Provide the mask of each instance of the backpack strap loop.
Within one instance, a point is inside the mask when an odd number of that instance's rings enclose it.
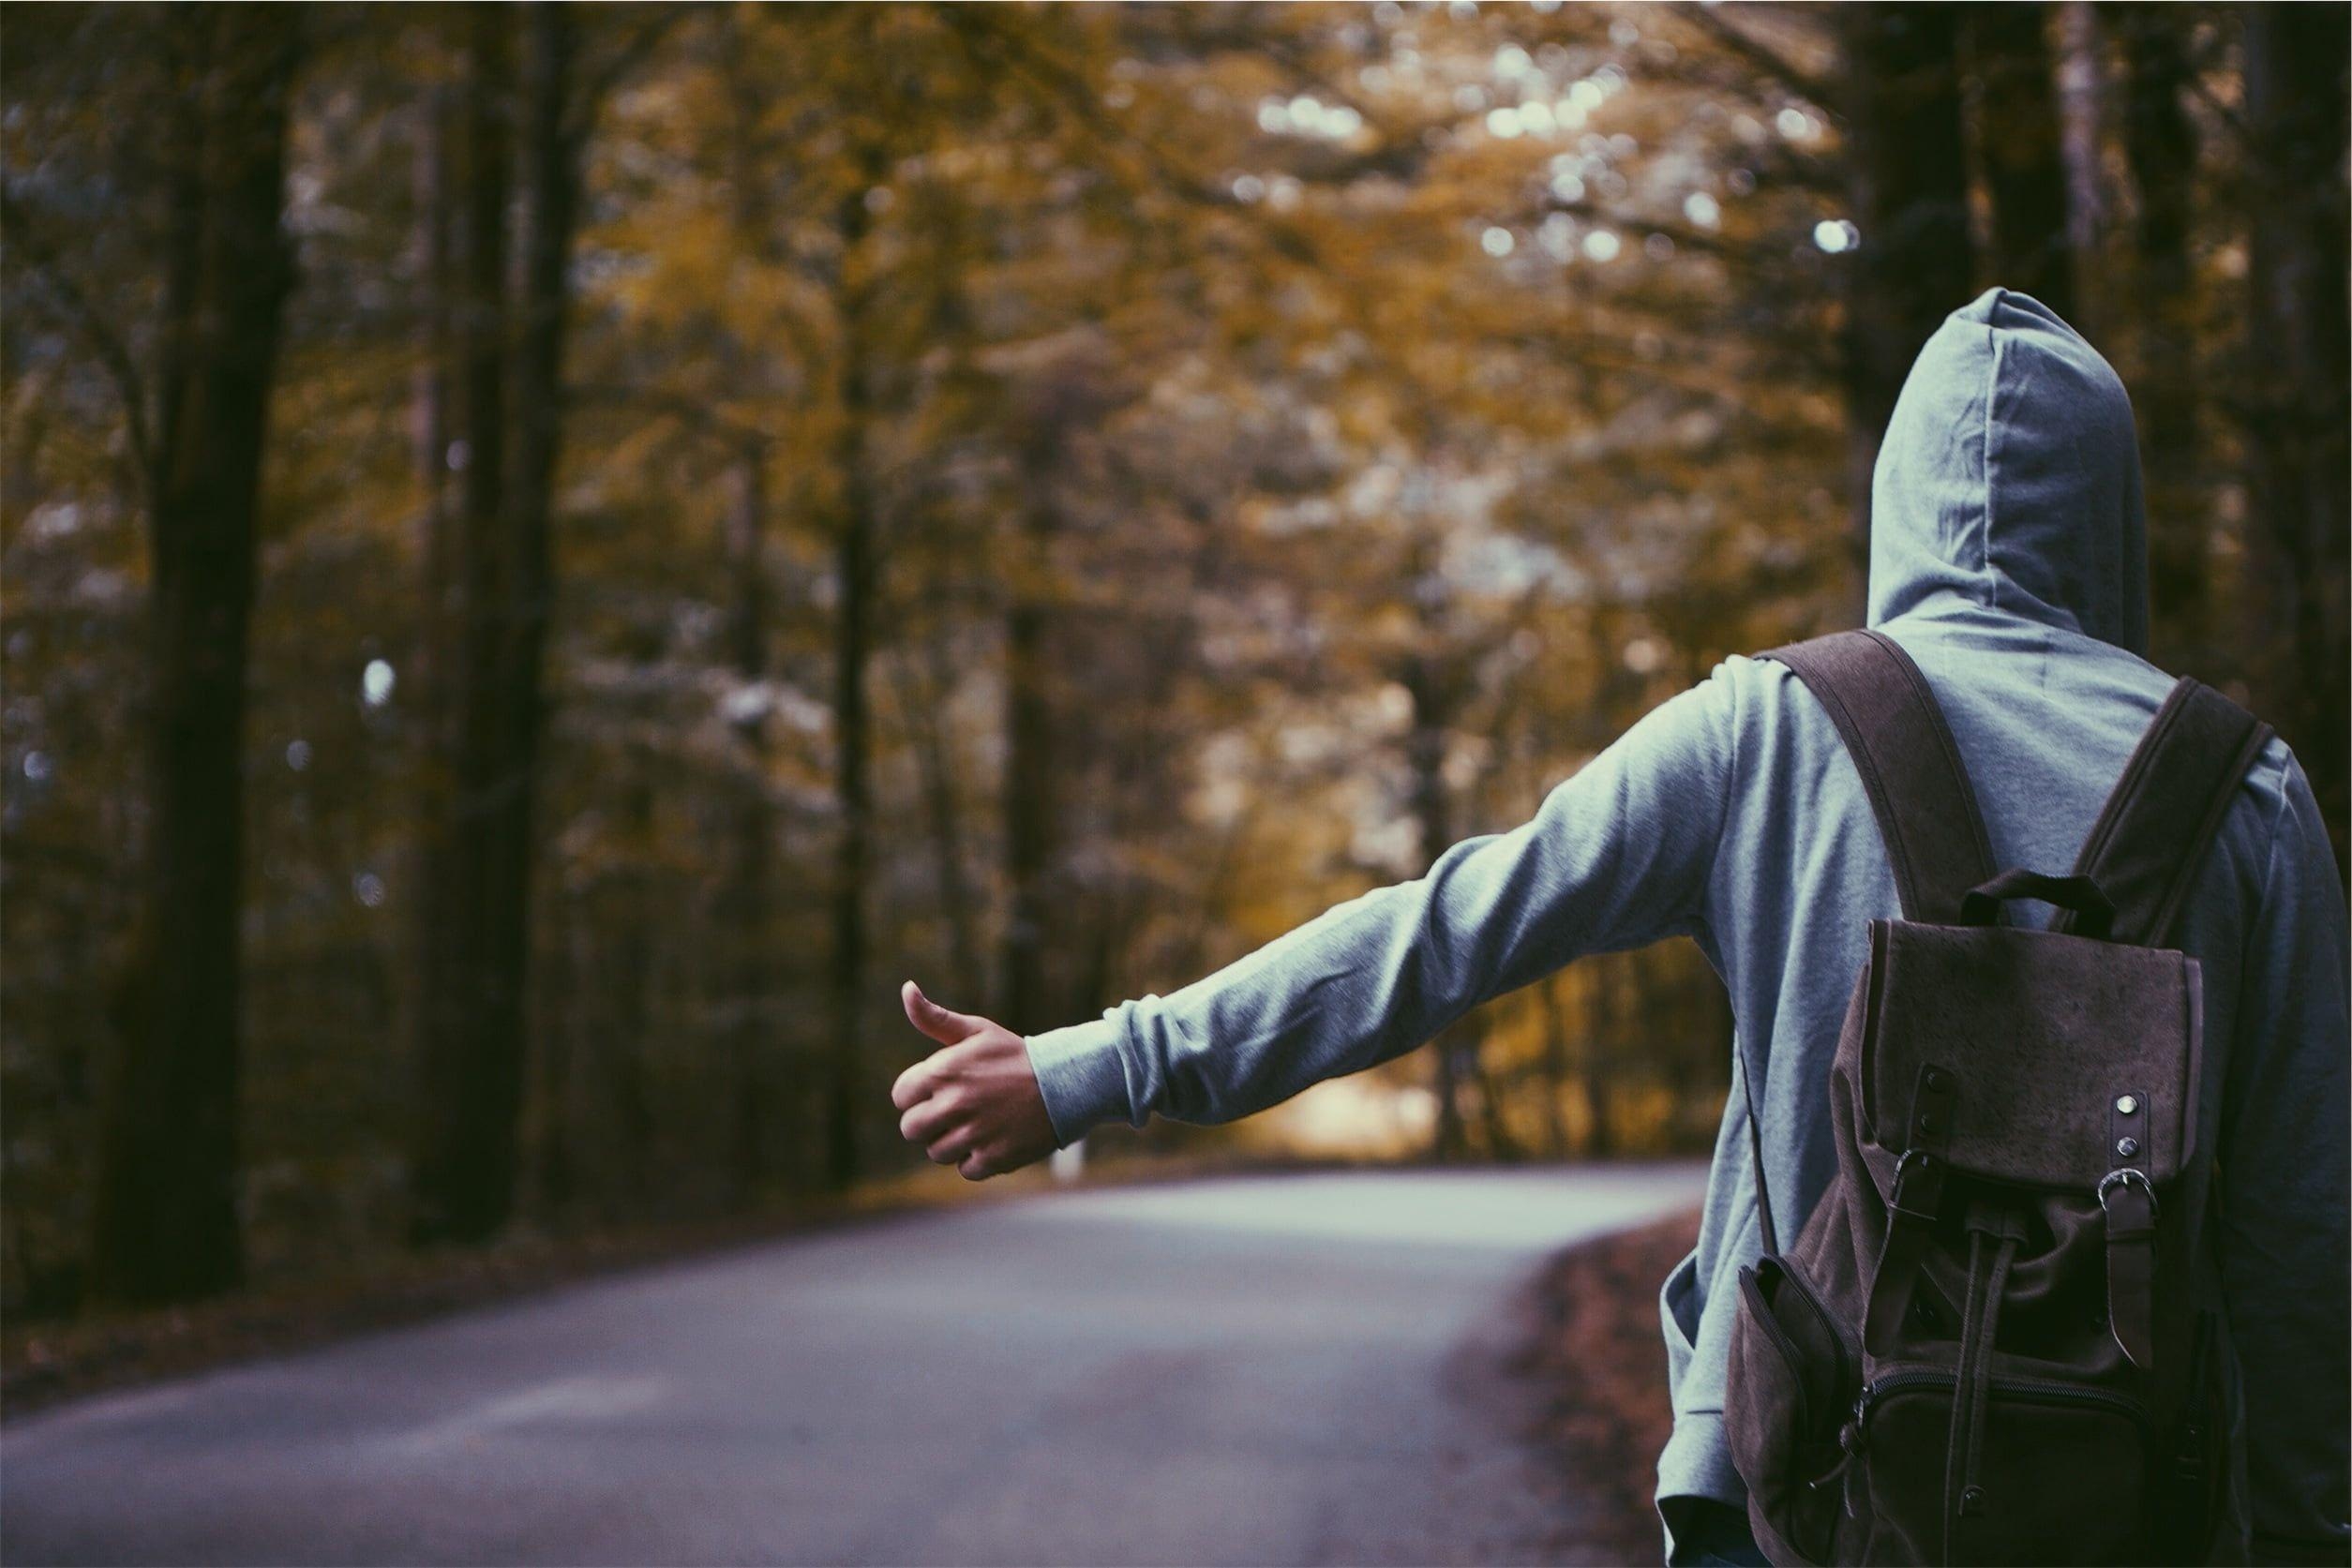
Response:
[[[2272,730],[2235,703],[2192,678],[2177,682],[2137,746],[2085,843],[2075,870],[2094,879],[2115,905],[2112,940],[2142,946],[2163,946],[2168,939],[2239,786],[2272,736]],[[2075,930],[2076,918],[2062,915],[2055,930]]]
[[[2106,1310],[2111,1336],[2131,1363],[2144,1372],[2153,1367],[2157,1201],[2152,1186],[2141,1170],[2126,1166],[2110,1172],[2097,1189],[2105,1232]]]
[[[1836,726],[1859,772],[1882,835],[1906,918],[1938,924],[1957,923],[1966,893],[1993,877],[1992,856],[1977,800],[1950,729],[1923,674],[1901,646],[1881,632],[1866,630],[1839,633],[1773,650],[1758,656],[1784,664],[1804,681]]]

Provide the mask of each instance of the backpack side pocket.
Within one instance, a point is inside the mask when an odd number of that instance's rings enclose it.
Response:
[[[1842,1504],[1839,1427],[1859,1382],[1858,1361],[1816,1295],[1785,1259],[1768,1254],[1738,1275],[1742,1307],[1733,1330],[1726,1417],[1735,1463],[1749,1490],[1753,1520],[1775,1561],[1790,1558],[1816,1563],[1830,1560]]]

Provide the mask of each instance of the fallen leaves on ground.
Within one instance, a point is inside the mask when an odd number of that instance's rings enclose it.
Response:
[[[1658,1287],[1695,1241],[1700,1218],[1695,1213],[1571,1248],[1548,1262],[1532,1293],[1533,1329],[1510,1360],[1510,1369],[1529,1382],[1536,1440],[1552,1454],[1595,1510],[1580,1535],[1578,1557],[1627,1563],[1657,1561],[1662,1544],[1653,1501],[1656,1460],[1671,1427],[1664,1351],[1656,1307]]]

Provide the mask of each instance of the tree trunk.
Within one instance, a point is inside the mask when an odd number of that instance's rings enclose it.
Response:
[[[1041,1030],[1053,1024],[1044,972],[1054,773],[1052,726],[1045,652],[1046,611],[1043,599],[1047,545],[1052,530],[1050,504],[1036,489],[1050,483],[1048,465],[1058,441],[1035,441],[1022,470],[1030,491],[1006,615],[1006,764],[1002,799],[1009,904],[1002,947],[1000,1016],[1016,1033]]]
[[[1618,1149],[1613,1120],[1616,1011],[1612,1001],[1624,957],[1610,954],[1591,961],[1591,982],[1587,999],[1587,1027],[1580,1065],[1590,1128],[1586,1153],[1593,1158],[1607,1158]]]
[[[409,875],[403,900],[412,984],[400,988],[407,999],[405,1023],[422,1084],[440,1017],[441,987],[449,984],[450,893],[442,888],[453,829],[454,669],[460,604],[452,541],[452,358],[456,349],[457,260],[453,231],[453,96],[437,83],[415,105],[418,127],[414,192],[417,212],[417,363],[412,378],[412,411],[421,502],[417,537],[420,607],[415,650],[401,679],[408,695],[415,769],[412,807],[416,833],[408,850]],[[415,1120],[433,1113],[428,1104]]]
[[[1464,1062],[1466,1075],[1478,1098],[1481,1128],[1486,1143],[1485,1156],[1493,1162],[1515,1162],[1524,1156],[1508,1126],[1502,1083],[1480,1050],[1472,1051]],[[1483,1028],[1478,1042],[1483,1045]]]
[[[731,721],[740,775],[723,804],[730,850],[717,898],[723,975],[723,1048],[734,1086],[728,1175],[738,1202],[751,1201],[771,1177],[772,1127],[778,1085],[774,1058],[776,955],[771,945],[775,820],[769,791],[771,714],[767,699],[769,623],[767,445],[755,437],[742,439],[732,460],[725,542],[734,592],[727,615],[726,644],[746,706]],[[772,176],[759,142],[759,120],[767,100],[746,48],[752,12],[727,10],[720,16],[727,42],[722,65],[728,112],[727,158],[731,238],[741,256],[773,265],[766,181]],[[757,385],[759,372],[747,344],[730,335],[721,342],[721,364],[731,381]]]
[[[862,1069],[861,1017],[867,963],[864,900],[872,827],[866,678],[871,650],[870,620],[875,585],[873,501],[868,463],[868,423],[874,416],[866,351],[872,289],[862,271],[869,217],[864,195],[882,176],[879,157],[869,149],[864,174],[839,204],[838,222],[843,341],[839,372],[840,433],[835,453],[840,496],[835,522],[834,732],[835,796],[839,819],[832,889],[831,1057],[824,1111],[826,1182],[838,1191],[854,1184],[861,1168],[858,1130]]]
[[[448,417],[447,356],[452,254],[448,203],[450,179],[446,93],[435,85],[414,105],[417,131],[412,187],[415,217],[417,358],[412,375],[412,460],[422,499],[416,544],[423,571],[428,624],[439,615],[445,590]],[[438,640],[429,635],[422,640],[421,660],[406,673],[412,692],[422,688],[425,663]]]
[[[1572,1071],[1572,1052],[1565,1008],[1560,994],[1562,977],[1556,974],[1546,978],[1538,986],[1544,1030],[1542,1078],[1545,1094],[1547,1153],[1553,1159],[1566,1159],[1572,1152],[1563,1101]]]
[[[592,1038],[600,1042],[602,1073],[613,1119],[614,1147],[601,1152],[607,1217],[640,1209],[648,1195],[648,1173],[655,1129],[649,1068],[655,918],[648,860],[654,839],[655,760],[652,747],[633,740],[624,750],[618,817],[624,852],[621,865],[605,877],[592,911],[593,929],[612,932],[612,947],[598,966],[607,985],[596,992],[601,1015],[591,1021]]]
[[[1853,546],[1857,564],[1866,559],[1870,480],[1878,448],[1904,379],[1920,348],[1947,314],[1970,297],[1973,279],[1966,157],[1957,72],[1957,12],[1953,7],[1867,1],[1835,9],[1842,42],[1850,197],[1863,238],[1850,272],[1845,329],[1845,378],[1850,424],[1850,481],[1856,529]]]
[[[946,628],[936,612],[923,630],[921,649],[925,668],[920,679],[909,660],[896,660],[901,706],[908,730],[922,787],[932,844],[938,900],[948,929],[951,972],[957,993],[985,1011],[991,1005],[981,993],[984,979],[973,914],[973,900],[965,872],[961,822],[950,742],[941,713],[954,688]]]
[[[2343,868],[2346,850],[2348,674],[2346,567],[2352,542],[2352,497],[2347,497],[2347,416],[2352,414],[2347,386],[2346,195],[2342,177],[2347,137],[2346,60],[2352,50],[2352,15],[2342,7],[2261,4],[2243,11],[2247,127],[2252,149],[2245,427],[2257,591],[2255,624],[2278,629],[2273,646],[2258,669],[2259,704],[2297,751],[2319,800]]]
[[[584,1024],[574,986],[560,984],[549,989],[539,1022],[533,1110],[536,1122],[532,1161],[536,1176],[533,1212],[544,1226],[561,1227],[579,1191],[574,1118],[577,1040]],[[561,944],[556,950],[559,960],[565,955]]]
[[[160,433],[151,486],[150,799],[146,903],[133,960],[137,1002],[101,1103],[91,1262],[93,1292],[102,1299],[143,1304],[186,1299],[233,1286],[243,1267],[237,1210],[243,744],[249,615],[256,566],[256,514],[283,304],[293,281],[291,257],[280,232],[290,89],[298,52],[297,11],[207,5],[171,14],[170,24],[187,31],[200,98],[198,145],[185,150],[170,280]]]
[[[767,715],[763,706],[747,713],[735,726],[744,773],[734,802],[730,859],[720,901],[725,945],[735,956],[727,1003],[727,1055],[735,1082],[731,1175],[739,1198],[752,1196],[768,1178],[772,1095],[769,993],[774,963],[768,932],[773,825],[767,794]],[[736,674],[744,691],[758,691],[767,678],[767,601],[764,555],[767,508],[763,451],[754,445],[736,461],[727,547],[737,594],[729,614],[728,641]]]
[[[2075,299],[2074,321],[2089,337],[2100,338],[2106,302],[2097,295],[2099,251],[2106,222],[2107,202],[2102,166],[2105,113],[2103,52],[2098,9],[2090,0],[2064,0],[2054,7],[2059,38],[2057,74],[2060,143],[2066,193],[2066,238]]]
[[[2160,663],[2169,654],[2198,663],[2205,634],[2210,519],[2199,485],[2195,272],[2191,247],[2198,142],[2183,98],[2193,76],[2186,52],[2191,17],[2157,5],[2133,5],[2117,15],[2127,68],[2122,114],[2123,142],[2138,201],[2134,232],[2138,373],[2131,389],[2139,422],[2150,518],[2150,611]]]
[[[1443,768],[1446,740],[1446,691],[1435,655],[1418,650],[1408,659],[1403,683],[1412,699],[1413,720],[1407,742],[1421,859],[1425,873],[1453,842]],[[1475,1012],[1440,1032],[1433,1044],[1432,1090],[1437,1100],[1433,1157],[1446,1161],[1464,1159],[1469,1152],[1467,1125],[1462,1103],[1465,1086],[1475,1076],[1482,1025]],[[1428,575],[1427,570],[1415,571],[1416,585]]]
[[[526,1052],[536,820],[545,722],[545,649],[553,608],[552,511],[563,416],[562,363],[569,296],[568,273],[577,223],[580,135],[566,122],[577,22],[569,6],[541,0],[529,8],[524,82],[529,117],[523,160],[519,330],[508,409],[512,424],[504,590],[493,644],[496,711],[492,808],[486,819],[496,852],[490,863],[487,905],[501,1035],[519,1064]]]
[[[2029,293],[2070,321],[2075,316],[2066,176],[2052,56],[2047,37],[2047,9],[2044,5],[1998,0],[1969,7],[1966,37],[1979,88],[1975,136],[1991,204],[1991,282]]]
[[[469,450],[457,555],[463,605],[457,679],[453,813],[429,896],[441,914],[426,1005],[433,1020],[424,1056],[425,1078],[412,1229],[419,1241],[480,1242],[503,1225],[512,1205],[524,1067],[533,825],[542,726],[544,648],[553,590],[548,530],[562,420],[561,375],[568,261],[577,220],[578,137],[565,120],[575,22],[562,6],[540,3],[529,10],[520,296],[508,388],[503,232],[506,211],[508,12],[492,6],[474,11],[466,318],[463,330]]]
[[[488,952],[487,836],[495,724],[492,634],[504,496],[507,210],[510,188],[512,68],[507,13],[479,3],[468,10],[467,67],[462,94],[463,217],[454,328],[462,468],[451,545],[448,643],[435,657],[444,719],[439,777],[442,808],[427,819],[419,978],[419,1088],[412,1167],[412,1237],[419,1243],[482,1239],[504,1221],[513,1180],[514,1123],[520,1089],[519,1040],[499,1033],[502,1021],[520,1024],[518,1005],[501,1018],[495,1003],[496,966]]]

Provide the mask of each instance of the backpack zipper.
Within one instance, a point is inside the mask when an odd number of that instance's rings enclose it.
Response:
[[[1987,1380],[1993,1393],[2037,1403],[2083,1405],[2111,1410],[2129,1417],[2145,1435],[2149,1420],[2145,1408],[2137,1400],[2111,1391],[2046,1380],[1995,1375]],[[1883,1375],[1865,1385],[1853,1404],[1852,1421],[1857,1429],[1865,1427],[1870,1407],[1888,1395],[1920,1387],[1953,1387],[1956,1380],[1953,1372],[1925,1368],[1911,1368]]]
[[[1955,1391],[1957,1380],[1954,1372],[1924,1368],[1910,1368],[1883,1375],[1867,1382],[1854,1400],[1850,1416],[1837,1436],[1842,1455],[1835,1467],[1806,1484],[1818,1491],[1835,1482],[1843,1482],[1845,1512],[1854,1516],[1853,1490],[1856,1464],[1867,1452],[1867,1424],[1873,1406],[1891,1395],[1924,1388]],[[1986,1380],[1992,1395],[2032,1403],[2082,1406],[2108,1411],[2130,1418],[2146,1443],[2150,1421],[2145,1409],[2137,1400],[2105,1390],[2038,1379],[1995,1376]]]
[[[1811,1404],[1798,1350],[1763,1299],[1760,1280],[1752,1269],[1743,1270],[1739,1282],[1743,1294],[1747,1297],[1746,1308],[1752,1321],[1783,1362],[1793,1387],[1797,1411],[1796,1429],[1801,1433],[1812,1428]]]
[[[1808,1281],[1784,1261],[1781,1270],[1784,1277],[1806,1303],[1833,1347],[1835,1376],[1832,1387],[1839,1390],[1859,1379],[1859,1368],[1855,1365],[1855,1352],[1849,1351],[1846,1335],[1823,1305]]]

